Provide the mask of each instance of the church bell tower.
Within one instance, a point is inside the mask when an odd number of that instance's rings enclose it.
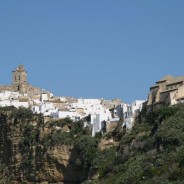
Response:
[[[27,72],[24,67],[23,65],[19,65],[17,69],[14,71],[12,71],[12,85],[15,90],[18,91],[26,92],[27,80]]]

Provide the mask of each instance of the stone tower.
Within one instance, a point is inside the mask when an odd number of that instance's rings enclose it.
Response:
[[[17,69],[14,71],[12,71],[12,78],[13,76],[12,82],[12,86],[15,91],[17,91],[26,92],[27,90],[28,85],[27,80],[27,73],[23,65],[19,65]]]

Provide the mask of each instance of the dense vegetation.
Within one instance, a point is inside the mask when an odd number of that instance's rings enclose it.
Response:
[[[5,123],[3,113],[8,111],[13,120],[11,126],[15,127],[19,124],[21,135],[18,146],[19,151],[23,160],[20,165],[20,169],[23,174],[28,175],[34,171],[35,175],[31,175],[37,182],[39,179],[35,173],[46,172],[42,166],[42,161],[45,153],[55,147],[64,145],[70,147],[71,153],[70,164],[79,169],[83,168],[88,171],[88,177],[79,181],[84,183],[103,184],[143,184],[150,183],[176,184],[183,183],[184,179],[184,104],[180,104],[170,107],[163,107],[153,111],[147,108],[143,109],[134,126],[131,132],[127,132],[122,127],[122,122],[119,122],[117,126],[114,130],[103,135],[97,134],[95,138],[91,137],[91,128],[85,127],[83,121],[73,122],[69,119],[52,121],[45,123],[41,114],[34,114],[28,109],[23,108],[17,109],[12,107],[0,108],[1,118],[1,124]],[[8,169],[9,165],[4,162],[0,166],[0,181],[8,181],[11,177]],[[100,148],[100,142],[103,140],[111,140],[117,143],[110,147],[103,149]],[[29,179],[31,176],[27,176]]]
[[[141,114],[138,120],[130,133],[122,134],[121,139],[117,148],[113,147],[107,150],[100,151],[97,158],[96,156],[93,163],[97,170],[99,174],[99,178],[95,181],[87,182],[85,183],[92,183],[109,184],[113,183],[134,184],[138,183],[142,184],[151,183],[155,184],[156,183],[175,184],[183,183],[184,179],[184,109],[184,104],[180,104],[170,107],[163,107],[157,110],[148,112],[150,111],[148,109],[144,109]]]

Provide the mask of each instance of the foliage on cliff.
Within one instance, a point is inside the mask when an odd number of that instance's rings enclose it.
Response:
[[[92,182],[85,182],[88,183],[95,183],[106,184],[110,183],[121,184],[138,184],[155,183],[176,184],[183,183],[184,179],[184,109],[184,104],[180,104],[170,107],[163,107],[159,109],[154,111],[150,111],[149,109],[144,109],[135,125],[130,133],[123,133],[117,149],[112,148],[99,153],[98,157],[94,161],[94,166],[96,167],[99,174],[99,178]]]
[[[95,138],[91,137],[91,128],[85,127],[83,121],[73,122],[69,119],[60,120],[44,123],[44,117],[40,114],[34,114],[28,109],[23,108],[17,109],[13,107],[0,108],[0,138],[1,142],[0,149],[1,162],[0,173],[0,180],[4,181],[15,180],[21,182],[39,183],[45,181],[53,183],[66,181],[68,182],[109,184],[113,183],[118,184],[138,184],[155,183],[176,184],[183,183],[184,178],[184,103],[170,107],[164,107],[153,111],[148,108],[144,108],[131,132],[127,132],[121,127],[122,122],[119,122],[115,130],[104,135],[98,134]],[[114,146],[100,147],[104,139],[115,142]],[[63,150],[63,154],[69,154],[62,157],[62,151],[57,153],[57,150]]]
[[[81,182],[87,179],[87,174],[96,153],[97,154],[99,138],[91,138],[91,129],[88,127],[84,127],[83,121],[74,122],[69,119],[55,120],[45,123],[42,114],[33,114],[30,109],[22,108],[17,109],[13,107],[1,107],[0,110],[0,160],[5,167],[13,174],[12,179],[19,182],[39,182],[45,181],[52,182],[60,182],[64,180],[72,182]],[[11,177],[6,173],[2,173],[2,179],[9,178]],[[71,177],[68,173],[77,173],[76,170],[79,170],[78,175]],[[60,149],[64,151],[64,153],[60,153]],[[57,158],[60,157],[60,160]]]

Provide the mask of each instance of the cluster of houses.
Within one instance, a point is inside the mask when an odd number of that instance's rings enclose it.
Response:
[[[184,77],[177,77],[167,76],[157,81],[155,85],[150,88],[150,92],[147,101],[143,100],[137,100],[129,104],[125,103],[118,99],[111,100],[99,99],[87,99],[79,98],[79,99],[67,97],[59,97],[55,96],[50,92],[43,89],[42,90],[36,87],[34,87],[27,82],[27,73],[22,64],[13,72],[13,80],[12,85],[8,86],[0,86],[0,106],[14,106],[18,108],[23,107],[29,108],[35,113],[42,113],[46,117],[57,119],[69,118],[76,121],[83,119],[88,119],[86,126],[88,125],[92,126],[92,134],[93,136],[98,132],[105,130],[107,125],[118,121],[123,119],[123,126],[125,126],[127,130],[131,130],[132,126],[134,125],[135,119],[138,115],[142,108],[143,104],[147,106],[156,107],[159,105],[173,105],[179,103],[184,102]]]
[[[118,122],[120,119],[124,119],[124,125],[128,130],[132,128],[136,115],[139,113],[142,107],[142,103],[145,101],[136,101],[131,104],[126,104],[117,99],[113,100],[95,99],[84,99],[80,98],[78,99],[63,97],[56,97],[51,93],[47,92],[44,90],[38,95],[29,96],[25,93],[5,90],[0,91],[0,107],[9,106],[14,106],[17,108],[22,107],[29,108],[35,113],[42,113],[46,117],[50,117],[54,119],[60,119],[69,118],[73,120],[73,121],[77,121],[89,117],[90,121],[89,123],[92,127],[92,135],[94,136],[96,132],[100,132],[104,127],[108,123]]]

